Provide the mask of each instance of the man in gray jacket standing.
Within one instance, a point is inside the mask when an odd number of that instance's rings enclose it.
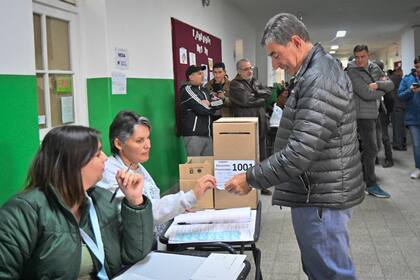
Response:
[[[349,254],[349,241],[347,227],[352,211],[352,207],[362,202],[364,195],[364,188],[356,130],[356,115],[351,82],[334,58],[325,52],[320,44],[311,44],[306,26],[293,15],[284,13],[275,16],[269,20],[265,28],[262,41],[267,53],[272,59],[273,68],[283,68],[294,79],[277,133],[273,155],[261,163],[249,169],[244,173],[234,176],[225,184],[226,190],[238,194],[246,194],[253,188],[263,189],[275,186],[272,204],[291,207],[292,221],[302,258],[303,269],[310,279],[356,279],[354,266]]]
[[[357,117],[357,128],[361,142],[362,149],[362,153],[361,157],[363,169],[363,174],[367,192],[372,195],[381,198],[389,198],[390,194],[383,190],[376,182],[375,167],[375,160],[378,153],[378,146],[376,132],[376,124],[378,117],[378,111],[382,96],[387,92],[392,91],[393,87],[392,81],[383,79],[385,75],[378,65],[369,61],[369,53],[367,45],[356,45],[353,50],[355,61],[349,62],[347,70],[352,83],[355,96]]]

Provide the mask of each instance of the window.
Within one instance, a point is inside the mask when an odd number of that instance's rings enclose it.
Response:
[[[72,124],[77,122],[77,113],[80,101],[80,92],[77,87],[76,62],[75,56],[77,55],[74,45],[75,38],[76,16],[73,12],[68,12],[34,3],[33,23],[34,29],[35,62],[36,70],[38,105],[38,123],[40,130],[41,139],[51,128],[65,124]]]

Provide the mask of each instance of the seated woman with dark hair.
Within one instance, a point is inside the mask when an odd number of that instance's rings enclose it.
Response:
[[[151,148],[150,135],[151,125],[148,119],[130,111],[121,111],[116,116],[110,126],[109,132],[109,136],[112,155],[107,160],[102,181],[98,183],[98,186],[108,189],[113,192],[116,190],[115,174],[121,170],[130,170],[130,172],[136,173],[144,175],[145,180],[144,189],[144,195],[152,200],[154,222],[157,227],[156,232],[160,234],[164,223],[168,221],[184,211],[193,207],[199,199],[203,197],[207,190],[215,187],[216,183],[215,178],[210,175],[206,175],[199,179],[197,185],[190,191],[185,193],[181,191],[177,193],[160,197],[160,190],[157,186],[152,177],[142,165],[145,162],[149,159],[149,153]],[[123,193],[118,192],[116,198],[121,199],[124,197]]]
[[[109,279],[118,273],[123,266],[133,264],[144,258],[150,250],[153,243],[153,221],[150,200],[142,195],[144,179],[140,175],[121,171],[116,174],[116,181],[125,195],[120,212],[116,202],[110,203],[111,193],[94,185],[102,178],[106,156],[102,151],[98,131],[83,126],[63,126],[52,129],[45,137],[36,155],[29,172],[25,191],[10,199],[0,210],[0,279]]]

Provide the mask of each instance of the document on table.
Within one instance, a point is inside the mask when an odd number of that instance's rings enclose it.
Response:
[[[205,260],[207,258],[186,255],[163,253],[155,252],[151,252],[141,261],[132,266],[126,272],[113,279],[116,280],[157,280],[162,279],[181,280],[190,279],[195,272]],[[175,264],[177,265],[170,265]]]
[[[244,266],[243,262],[247,255],[227,254],[222,254],[212,253],[203,263],[194,274],[191,278],[191,280],[232,280],[237,279],[242,270]]]
[[[254,240],[254,236],[256,219],[256,210],[251,210],[251,219],[249,222],[241,223],[223,223],[201,224],[184,224],[180,225],[173,222],[164,235],[169,239],[169,244],[195,243],[200,242],[229,242],[252,241]]]
[[[215,210],[213,209],[209,210],[205,210],[191,213],[181,214],[174,218],[174,223],[179,224],[191,224],[226,223],[249,223],[251,219],[251,207],[245,207],[243,208],[235,208],[220,210]]]
[[[212,254],[207,258],[194,256],[157,252],[151,252],[141,261],[132,266],[122,274],[112,280],[165,280],[169,279],[174,280],[184,280],[188,279],[193,280],[232,280],[237,279],[243,268],[246,255],[230,254]]]

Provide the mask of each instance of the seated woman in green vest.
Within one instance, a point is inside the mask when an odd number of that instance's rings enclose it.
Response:
[[[45,137],[29,171],[26,189],[5,203],[0,210],[0,279],[91,279],[109,279],[121,271],[123,266],[133,264],[144,258],[150,250],[153,240],[153,227],[152,206],[150,200],[141,194],[143,190],[144,178],[138,174],[121,171],[115,175],[121,190],[125,195],[120,213],[117,202],[110,202],[112,194],[108,191],[94,186],[102,178],[106,156],[102,151],[98,131],[83,126],[63,126],[52,129]]]

